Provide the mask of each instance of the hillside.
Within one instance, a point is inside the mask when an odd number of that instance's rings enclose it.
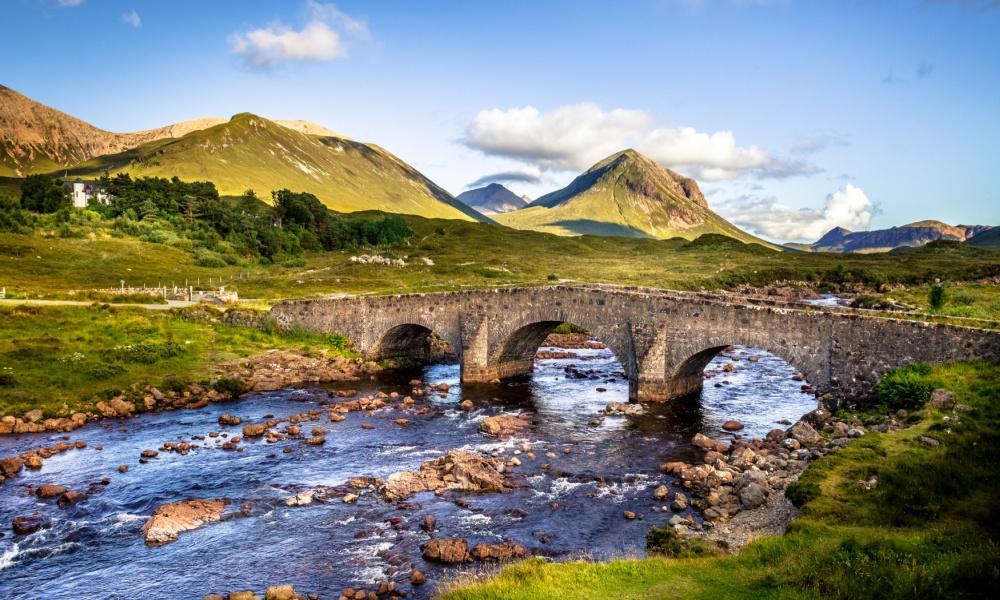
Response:
[[[706,233],[719,233],[747,242],[769,245],[734,226],[711,211],[696,182],[671,171],[633,150],[626,150],[608,157],[593,166],[562,189],[542,196],[523,209],[497,216],[497,221],[512,227],[566,235],[609,235],[631,237],[650,237],[662,239],[677,237],[692,239]]]
[[[978,233],[972,238],[967,241],[967,243],[975,247],[995,249],[1000,249],[1000,227],[992,227],[980,233]]]
[[[413,168],[382,148],[339,137],[306,134],[252,114],[242,113],[223,123],[176,138],[153,141],[125,151],[92,159],[69,170],[70,175],[93,176],[106,172],[127,172],[134,176],[180,177],[185,180],[212,180],[222,195],[238,195],[251,188],[266,200],[272,190],[283,188],[313,193],[329,207],[338,211],[380,210],[431,217],[485,221],[489,220],[457,200]]]
[[[529,203],[500,184],[492,183],[487,186],[466,191],[456,197],[460,201],[484,214],[501,214],[524,208]]]
[[[932,220],[924,220],[897,227],[872,231],[855,232],[839,227],[834,228],[810,246],[812,251],[821,252],[883,252],[901,248],[916,247],[938,240],[966,241],[972,239],[978,234],[989,229],[986,225],[962,225],[954,226]]]

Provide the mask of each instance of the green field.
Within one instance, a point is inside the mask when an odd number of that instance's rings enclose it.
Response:
[[[133,385],[162,385],[170,378],[182,383],[207,381],[219,376],[215,368],[220,362],[281,348],[313,353],[322,351],[345,354],[342,343],[332,338],[297,331],[273,332],[227,325],[219,320],[220,313],[204,307],[170,311],[152,311],[141,308],[124,308],[96,305],[89,307],[0,306],[0,415],[18,415],[39,407],[48,416],[63,416],[79,410],[91,410],[95,403]]]
[[[73,226],[46,225],[29,235],[0,233],[0,286],[17,295],[64,297],[68,290],[115,287],[123,280],[129,285],[179,285],[198,282],[204,288],[221,282],[238,290],[242,297],[271,300],[339,293],[374,294],[436,291],[574,282],[637,285],[686,290],[723,289],[745,284],[764,286],[783,280],[809,282],[821,290],[859,283],[872,287],[891,281],[916,286],[939,278],[945,281],[966,281],[1000,274],[1000,253],[955,243],[936,243],[911,252],[871,255],[777,252],[714,235],[694,241],[586,236],[568,237],[467,222],[405,217],[414,233],[406,243],[391,247],[363,247],[327,252],[311,252],[270,263],[252,260],[214,268],[199,266],[190,242],[145,243],[113,229],[106,223],[77,214]],[[362,253],[405,258],[406,268],[351,263],[350,257]],[[379,213],[365,213],[372,218],[379,218]]]
[[[704,558],[621,560],[599,563],[579,561],[552,564],[537,558],[506,567],[496,576],[458,578],[442,595],[444,600],[480,600],[706,598],[987,598],[1000,582],[1000,518],[1000,482],[996,470],[1000,433],[1000,370],[989,364],[959,364],[934,368],[924,379],[932,386],[953,389],[958,401],[973,408],[960,416],[926,408],[911,415],[911,427],[887,434],[869,433],[843,450],[814,462],[788,494],[805,501],[801,514],[784,536],[757,540],[737,555]],[[877,476],[878,487],[864,492],[855,482]],[[939,448],[928,448],[916,440],[921,434],[940,440]]]

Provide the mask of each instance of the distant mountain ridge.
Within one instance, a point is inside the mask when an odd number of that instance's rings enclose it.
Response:
[[[707,201],[694,180],[680,175],[633,150],[629,149],[614,154],[595,164],[564,188],[540,197],[521,210],[499,215],[495,218],[503,224],[520,229],[531,229],[564,235],[579,235],[583,234],[665,238],[680,237],[692,240],[705,233],[718,233],[749,243],[773,246],[741,230],[710,210]]]
[[[272,190],[284,188],[313,193],[330,208],[345,212],[376,210],[429,217],[494,222],[461,202],[400,159],[377,145],[360,143],[309,121],[273,121],[245,112],[227,120],[213,117],[188,121],[146,131],[127,133],[108,132],[30,99],[4,86],[0,88],[0,175],[19,176],[37,172],[92,177],[106,172],[212,181],[223,195],[238,195],[251,188],[267,201]]]
[[[936,220],[924,220],[901,226],[877,230],[854,232],[837,226],[808,247],[813,251],[820,252],[882,252],[905,247],[917,247],[940,239],[960,241],[966,241],[991,228],[984,225],[961,225],[953,226]]]
[[[502,214],[523,208],[529,203],[524,199],[518,196],[501,184],[492,183],[487,186],[466,191],[456,196],[460,201],[484,214]]]

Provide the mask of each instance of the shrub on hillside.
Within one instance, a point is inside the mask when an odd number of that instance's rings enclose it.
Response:
[[[653,527],[646,533],[646,548],[648,552],[676,558],[685,558],[706,556],[720,554],[721,550],[717,545],[709,541],[695,538],[681,538],[671,525]]]
[[[199,266],[211,268],[220,268],[228,266],[226,260],[219,254],[208,249],[200,248],[195,251],[195,261]]]
[[[891,371],[884,376],[878,385],[877,392],[879,400],[892,410],[905,409],[910,410],[922,407],[928,401],[934,386],[926,379],[930,372],[930,367],[926,363],[916,362],[904,368]]]

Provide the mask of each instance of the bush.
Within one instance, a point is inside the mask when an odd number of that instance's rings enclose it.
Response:
[[[929,294],[929,303],[932,310],[940,310],[944,306],[946,299],[945,291],[943,287],[939,285],[935,285],[931,287]]]
[[[237,399],[248,390],[246,384],[241,378],[233,378],[225,377],[219,379],[212,383],[212,388],[221,394],[227,395],[233,400]]]
[[[170,341],[161,344],[151,343],[139,343],[117,346],[107,352],[111,360],[116,360],[126,363],[153,364],[161,360],[175,357],[183,353],[183,348],[174,342]]]
[[[0,387],[11,387],[16,385],[16,378],[11,374],[0,374]]]
[[[879,383],[877,390],[879,400],[892,410],[905,409],[910,410],[922,407],[930,398],[934,386],[926,379],[930,372],[930,367],[925,363],[915,362],[902,369],[897,369],[886,374]]]
[[[227,266],[225,259],[222,256],[215,252],[203,248],[197,250],[195,253],[195,261],[200,266],[211,268],[221,268]]]
[[[695,538],[682,539],[671,526],[653,527],[646,533],[646,548],[648,552],[676,558],[685,558],[715,555],[721,553],[719,546],[709,541]]]
[[[93,365],[87,368],[86,373],[90,379],[101,380],[113,377],[125,372],[125,367],[121,364],[117,362],[107,362]]]
[[[549,274],[547,277],[547,280],[550,281],[558,281],[559,277],[557,275],[553,274]]]

